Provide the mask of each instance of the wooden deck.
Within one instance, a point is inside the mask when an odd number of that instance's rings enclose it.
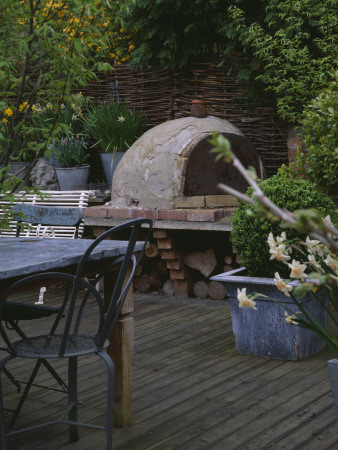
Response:
[[[208,449],[222,450],[243,449],[338,449],[338,425],[335,417],[328,376],[327,362],[332,356],[329,350],[325,350],[301,362],[286,362],[239,355],[234,352],[228,302],[205,300],[171,298],[158,295],[137,295],[135,301],[135,359],[133,381],[133,416],[131,425],[114,431],[114,449],[128,450],[173,449],[191,450]],[[67,428],[57,425],[10,438],[10,450],[69,450],[104,449],[104,432],[80,427],[80,441],[69,444]],[[103,420],[105,408],[104,397],[104,382],[105,374],[102,363],[96,357],[82,358],[80,370],[79,398],[86,402],[80,409],[80,420],[91,420],[98,424]],[[60,410],[66,398],[61,393],[34,388],[20,418],[20,424],[32,423],[40,417],[45,417]],[[7,405],[12,406],[17,395],[14,387],[4,378]],[[16,374],[25,370],[26,362],[22,360],[11,365]],[[58,363],[60,373],[67,373],[64,367]],[[40,380],[48,377],[42,369]]]

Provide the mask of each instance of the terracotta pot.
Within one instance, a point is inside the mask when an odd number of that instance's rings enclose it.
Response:
[[[199,118],[203,118],[207,117],[207,111],[206,104],[205,100],[199,99],[195,99],[191,101],[191,116],[194,117]]]

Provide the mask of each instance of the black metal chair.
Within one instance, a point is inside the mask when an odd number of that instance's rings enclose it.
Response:
[[[37,237],[54,237],[54,231],[53,227],[74,227],[74,238],[78,237],[79,226],[83,219],[83,209],[74,207],[51,207],[28,204],[15,204],[12,209],[17,223],[16,237],[19,237],[24,223],[35,226],[34,233]],[[18,323],[20,321],[30,320],[47,317],[53,314],[58,314],[61,309],[41,304],[33,304],[21,302],[11,302],[9,301],[5,303],[2,314],[2,320],[4,320],[8,328],[15,330],[20,337],[25,338],[24,334]],[[53,376],[61,387],[61,391],[67,392],[67,386],[48,361],[42,361],[42,363]],[[5,368],[4,372],[17,388],[19,393],[21,389],[21,383],[27,384],[25,381],[16,379],[10,371]],[[22,405],[29,391],[27,386],[21,399]],[[20,409],[13,416],[15,421]]]
[[[0,428],[3,450],[7,448],[7,436],[57,423],[69,424],[70,440],[78,440],[78,426],[86,426],[106,430],[106,449],[112,449],[113,398],[114,384],[114,364],[106,351],[112,331],[117,320],[129,289],[137,266],[142,256],[145,247],[149,239],[152,227],[152,221],[148,219],[136,219],[116,227],[105,232],[92,243],[79,262],[75,276],[60,272],[39,274],[27,277],[13,284],[0,298],[0,332],[7,346],[7,354],[0,362],[0,374],[7,362],[18,357],[28,358],[38,361],[60,358],[68,360],[68,407],[63,415],[59,419],[30,427],[6,431],[3,398],[0,378]],[[3,308],[9,296],[22,289],[38,283],[44,284],[49,279],[57,280],[64,283],[66,287],[64,296],[58,313],[48,332],[41,333],[35,333],[13,343],[2,323],[2,316]],[[77,361],[79,356],[95,353],[105,361],[108,374],[106,426],[101,426],[79,423],[77,419]],[[103,239],[115,237],[117,233],[129,231],[128,247],[124,256],[117,257],[97,276],[92,284],[83,279],[84,268],[92,251]],[[102,277],[107,276],[113,269],[118,271],[112,295],[105,314],[104,301],[94,286]],[[147,227],[143,248],[136,259],[134,253],[136,241],[140,239],[144,227]],[[85,328],[95,322],[95,329],[88,333]],[[98,320],[93,320],[93,309],[95,305]],[[88,309],[88,321],[83,319]],[[30,382],[34,380],[35,374],[33,372]],[[64,321],[60,320],[62,316],[66,317]]]

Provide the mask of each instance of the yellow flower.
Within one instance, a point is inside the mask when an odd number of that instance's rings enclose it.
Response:
[[[19,111],[21,112],[22,111],[28,107],[28,103],[27,102],[23,102],[19,107]]]
[[[11,108],[7,108],[5,111],[5,114],[9,117],[13,115],[13,112]]]

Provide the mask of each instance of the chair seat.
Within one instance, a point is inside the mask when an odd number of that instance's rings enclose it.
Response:
[[[13,346],[18,356],[30,358],[46,359],[51,358],[59,358],[59,356],[63,335],[59,334],[60,335],[54,335],[48,342],[48,335],[44,335],[36,336],[15,342]],[[95,337],[89,335],[77,334],[75,335],[69,335],[63,357],[71,357],[72,355],[76,356],[93,353],[100,351],[108,346],[109,342],[110,341],[106,340],[104,347],[100,349],[95,343]]]

